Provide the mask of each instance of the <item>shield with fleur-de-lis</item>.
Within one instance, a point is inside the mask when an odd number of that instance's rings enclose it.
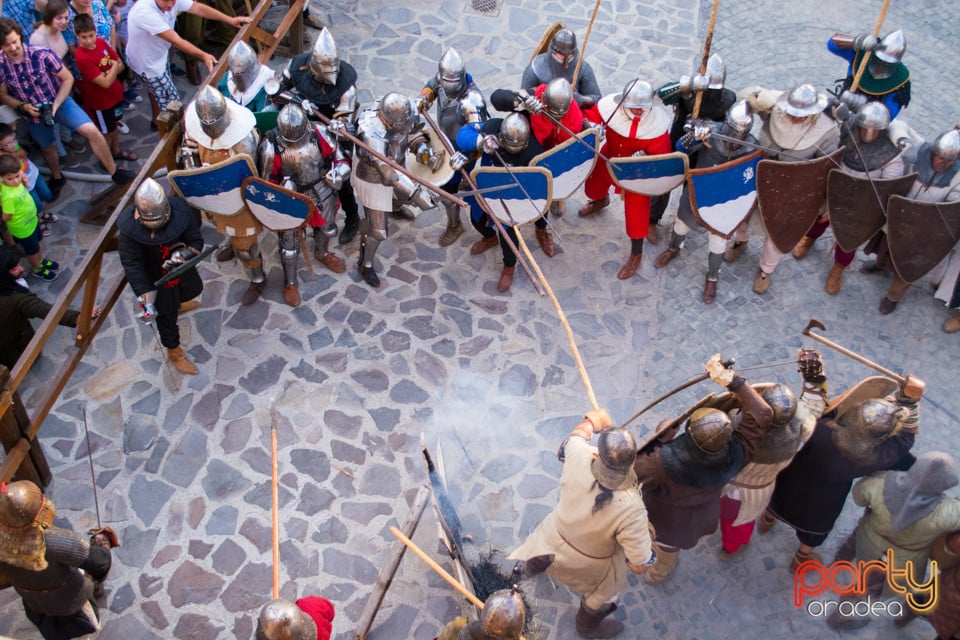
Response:
[[[256,177],[244,179],[242,191],[243,200],[250,211],[265,228],[277,232],[296,230],[303,226],[315,206],[309,197]]]

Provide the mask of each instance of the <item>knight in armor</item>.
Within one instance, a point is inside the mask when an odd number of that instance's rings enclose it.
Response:
[[[221,80],[217,88],[227,97],[255,113],[266,110],[268,103],[268,96],[264,87],[267,81],[274,77],[274,71],[268,66],[260,63],[255,51],[244,41],[238,40],[231,48],[228,54],[228,71]]]
[[[905,152],[907,171],[918,174],[906,198],[927,202],[950,202],[960,200],[960,164],[956,161],[960,153],[960,130],[953,128],[939,135],[932,143],[926,141],[903,121],[898,121],[890,125],[889,135]],[[866,252],[877,254],[876,260],[863,266],[860,271],[872,273],[888,270],[892,271],[892,281],[878,307],[879,314],[886,315],[893,312],[911,285],[900,277],[892,268],[885,234],[879,234],[868,244]],[[931,279],[938,284],[936,296],[954,308],[960,306],[960,295],[953,295],[960,290],[960,253],[955,248],[951,255],[931,271]]]
[[[361,245],[359,268],[362,279],[374,288],[381,284],[374,267],[374,260],[378,247],[388,237],[387,215],[392,209],[395,195],[402,203],[409,203],[423,210],[436,206],[429,190],[396,171],[392,166],[358,147],[355,154],[354,183],[359,198],[364,207],[365,217],[361,230]],[[392,92],[385,95],[379,102],[367,105],[361,109],[357,123],[358,135],[368,146],[404,167],[408,149],[416,155],[423,152],[417,145],[425,144],[421,136],[412,136],[416,124],[413,103],[405,96]]]
[[[467,73],[462,57],[456,49],[450,47],[440,58],[437,75],[428,81],[417,98],[418,111],[428,111],[435,102],[437,107],[436,123],[448,140],[455,146],[460,129],[467,124],[482,124],[489,116],[485,98],[476,86],[471,75]],[[438,240],[441,247],[452,245],[464,230],[460,217],[460,207],[444,199],[443,204],[447,219],[446,227]],[[429,166],[434,172],[445,162],[443,153],[429,150],[416,156],[418,161]],[[459,189],[462,177],[462,171],[455,171],[452,177],[440,187],[445,191],[454,195]],[[479,154],[474,148],[461,150],[468,157],[462,169],[470,172]]]
[[[526,621],[526,607],[522,597],[515,588],[496,591],[488,596],[479,615],[479,620],[468,623],[465,618],[459,616],[445,626],[434,640],[520,640]]]
[[[824,112],[829,102],[827,94],[819,91],[811,84],[800,84],[785,92],[763,89],[749,89],[744,92],[751,107],[763,122],[759,137],[760,144],[764,147],[768,158],[784,162],[793,162],[827,156],[838,148],[840,140],[840,132],[836,122]],[[753,292],[763,295],[770,288],[771,276],[784,254],[778,250],[770,237],[766,237],[762,248],[758,272],[753,284]],[[736,229],[733,244],[725,250],[724,259],[729,262],[735,261],[747,248],[749,218]],[[751,216],[757,214],[756,206]]]
[[[531,94],[537,87],[548,83],[556,78],[563,78],[572,85],[580,54],[575,33],[568,28],[561,28],[553,35],[546,53],[538,54],[524,70],[521,81],[521,87]],[[591,65],[585,59],[581,64],[574,91],[574,98],[580,108],[587,109],[595,106],[601,97],[601,92]]]
[[[633,464],[637,455],[636,443],[630,431],[624,428],[612,428],[610,416],[604,408],[589,412],[561,444],[558,457],[562,464],[559,502],[522,545],[510,554],[509,559],[524,561],[524,575],[531,576],[544,572],[582,596],[575,620],[576,633],[582,638],[612,638],[623,630],[622,622],[606,618],[618,608],[614,600],[627,584],[627,570],[643,575],[655,561],[653,538]],[[591,442],[595,433],[599,435],[596,447]]]
[[[804,381],[799,400],[788,386],[781,383],[766,385],[760,395],[773,412],[772,422],[752,459],[725,487],[720,501],[721,559],[729,559],[744,549],[751,539],[756,520],[764,511],[770,499],[778,473],[789,464],[797,452],[811,437],[816,421],[826,408],[826,382],[820,354],[812,350],[799,350],[798,355],[798,368]]]
[[[36,485],[28,480],[0,484],[0,574],[7,578],[21,597],[26,615],[45,640],[65,640],[100,632],[99,612],[94,595],[97,585],[105,579],[113,561],[109,544],[95,543],[72,531],[54,526],[55,507]]]
[[[197,93],[195,100],[187,109],[184,119],[185,137],[181,155],[190,164],[197,166],[214,164],[240,154],[246,154],[255,159],[260,136],[255,127],[255,117],[250,110],[225,97],[211,86],[203,86]],[[233,252],[228,256],[218,255],[217,260],[239,258],[251,282],[240,300],[244,306],[253,304],[261,295],[266,283],[258,240],[263,227],[247,207],[243,207],[236,215],[226,216],[210,212],[210,216],[219,232],[227,236]]]
[[[705,122],[723,123],[727,118],[729,110],[737,100],[736,93],[725,87],[726,71],[725,65],[719,54],[714,53],[709,56],[705,74],[696,73],[692,76],[682,76],[679,82],[666,83],[657,89],[657,94],[666,105],[674,107],[674,119],[670,132],[671,144],[675,149],[682,136],[686,133],[686,125],[692,116],[697,96],[702,96],[697,118]],[[669,193],[651,198],[650,232],[647,237],[653,244],[658,241],[657,228],[669,202]],[[698,154],[695,150],[690,156],[690,166],[697,166]]]
[[[281,599],[273,600],[262,607],[258,617],[254,640],[329,640],[332,633],[332,622],[335,616],[334,605],[324,597],[308,596],[299,599],[294,603]]]
[[[808,442],[778,476],[770,502],[758,525],[761,534],[769,531],[779,519],[795,529],[800,544],[789,566],[791,574],[805,560],[820,560],[816,550],[827,538],[843,508],[854,480],[883,470],[907,470],[915,460],[909,452],[915,441],[919,422],[919,404],[924,388],[924,382],[911,376],[900,387],[893,397],[863,399],[859,393],[849,393],[846,399],[835,403],[820,417]]]
[[[690,123],[690,130],[677,141],[676,149],[696,158],[690,164],[698,169],[718,166],[754,151],[752,147],[721,139],[709,140],[713,132],[757,145],[757,139],[750,133],[755,119],[746,100],[741,100],[730,107],[722,123],[698,120]],[[690,201],[689,185],[685,183],[682,191],[669,245],[654,261],[655,268],[664,268],[678,256],[690,231],[700,225],[695,216]],[[723,261],[723,253],[726,247],[726,240],[723,236],[709,231],[707,270],[702,300],[709,305],[716,298],[720,267]]]
[[[719,409],[705,406],[696,409],[690,414],[683,433],[676,435],[681,422],[675,421],[673,428],[664,422],[658,429],[658,435],[638,452],[633,468],[642,486],[642,494],[651,522],[657,533],[656,564],[643,576],[646,584],[657,584],[669,577],[676,565],[681,549],[692,549],[701,538],[716,531],[720,515],[720,498],[725,485],[751,462],[772,421],[773,412],[757,391],[744,378],[725,366],[718,353],[707,360],[706,369],[713,381],[726,389],[734,396],[740,408],[740,419],[735,428],[728,414]]]
[[[902,151],[886,134],[890,121],[890,115],[883,103],[874,101],[864,104],[853,118],[852,126],[843,126],[842,145],[844,151],[839,170],[847,174],[870,180],[896,178],[904,175],[905,169]],[[836,243],[834,249],[834,262],[826,280],[825,289],[828,294],[835,295],[841,290],[843,272],[852,262],[856,254],[856,250],[848,252],[842,250]],[[829,212],[824,212],[791,252],[796,259],[802,259],[829,225]]]
[[[133,207],[126,208],[118,218],[119,238],[119,256],[128,281],[139,300],[142,312],[140,318],[145,324],[155,320],[161,344],[166,348],[169,362],[180,372],[187,375],[198,374],[196,366],[188,359],[181,345],[178,318],[180,312],[196,309],[200,304],[195,300],[202,292],[203,284],[195,268],[191,268],[157,288],[154,283],[201,252],[204,243],[198,223],[189,204],[180,198],[168,197],[162,187],[151,178],[147,178],[136,191]]]
[[[481,153],[480,166],[504,166],[517,167],[528,166],[532,159],[544,151],[537,140],[531,134],[530,122],[524,113],[515,112],[504,118],[492,118],[479,125],[466,125],[461,129],[457,139],[458,147],[465,149],[473,149]],[[470,198],[471,222],[482,238],[472,245],[470,254],[478,255],[498,244],[498,233],[493,223],[475,198]],[[500,236],[499,241],[503,257],[503,268],[497,286],[499,293],[507,292],[512,284],[516,267],[517,257],[505,239]],[[556,247],[547,225],[546,214],[535,220],[535,235],[543,253],[549,257],[555,256]],[[517,227],[504,220],[504,226],[511,241],[517,246]]]
[[[358,74],[350,64],[340,59],[336,44],[328,28],[322,28],[311,50],[295,56],[283,71],[281,78],[281,88],[291,90],[310,103],[313,108],[328,118],[335,118],[343,122],[351,133],[356,127],[356,113],[359,106],[356,83]],[[346,179],[339,191],[340,204],[345,214],[344,225],[338,239],[340,245],[349,243],[357,233],[360,221],[357,200],[350,179]]]
[[[594,122],[607,122],[606,140],[600,152],[607,158],[665,154],[671,151],[669,132],[674,115],[654,93],[650,83],[636,79],[626,85],[622,93],[604,97],[595,107],[586,111],[587,118]],[[623,193],[626,233],[631,242],[630,256],[617,274],[617,278],[625,280],[634,276],[641,263],[644,238],[649,234],[650,196],[628,191]],[[608,193],[613,183],[606,162],[597,162],[585,183],[585,194],[589,201],[577,212],[581,217],[590,216],[609,205],[610,199]]]
[[[329,240],[338,234],[334,219],[337,209],[337,191],[349,176],[350,165],[337,141],[323,126],[309,122],[303,110],[297,104],[288,104],[279,112],[277,128],[264,136],[259,148],[259,161],[262,176],[270,181],[308,196],[315,204],[313,211],[305,223],[312,228],[315,257],[333,273],[343,273],[347,270],[342,259],[329,250]],[[300,303],[297,274],[301,229],[278,231],[278,244],[284,279],[284,301],[294,308]]]
[[[879,101],[887,107],[891,119],[895,119],[901,110],[909,105],[911,94],[911,84],[909,70],[901,61],[906,51],[905,37],[901,30],[896,30],[879,39],[869,34],[849,35],[836,33],[827,41],[827,47],[830,52],[844,59],[849,63],[846,76],[838,89],[842,98],[854,112],[866,101]],[[850,93],[853,79],[865,55],[869,57],[866,69],[860,79],[856,92]]]

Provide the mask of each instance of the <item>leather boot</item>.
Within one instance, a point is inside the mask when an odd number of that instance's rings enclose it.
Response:
[[[219,250],[216,255],[216,260],[219,262],[226,262],[235,259],[235,253],[234,249],[232,245],[228,243],[228,244]]]
[[[178,308],[178,313],[183,313],[191,311],[196,309],[201,305],[197,300],[189,300],[187,301],[181,302]]]
[[[669,247],[657,256],[654,262],[655,268],[662,268],[666,266],[671,262],[679,255],[680,251],[671,247]]]
[[[891,300],[885,296],[881,301],[878,307],[878,312],[882,315],[887,315],[891,313],[897,308],[898,302]]]
[[[181,373],[187,375],[196,375],[198,371],[197,367],[188,359],[182,347],[167,348],[169,362]]]
[[[538,242],[545,255],[552,258],[555,254],[555,243],[548,229],[544,228],[536,228],[535,235]]]
[[[242,296],[241,301],[242,306],[248,306],[254,303],[261,295],[266,283],[266,279],[260,282],[251,282]]]
[[[840,292],[842,285],[842,279],[845,268],[844,266],[836,263],[834,263],[828,275],[825,286],[825,291],[831,295],[836,295]]]
[[[499,293],[507,292],[512,284],[516,266],[507,267],[509,266],[504,266],[497,286]]]
[[[793,556],[789,566],[789,570],[791,574],[795,573],[800,564],[808,560],[819,561],[821,560],[820,556],[815,551],[811,551],[808,553],[803,553],[798,549]]]
[[[646,583],[651,585],[660,583],[670,576],[676,565],[679,557],[679,550],[673,551],[668,551],[656,543],[655,548],[657,556],[654,565],[643,574],[644,580]]]
[[[283,294],[284,300],[287,305],[291,307],[297,307],[301,302],[301,297],[299,293],[298,286],[294,283],[289,285],[285,286]]]
[[[582,217],[588,217],[608,206],[610,202],[609,196],[606,196],[598,200],[591,200],[585,205],[578,210],[578,215]]]
[[[439,238],[439,246],[444,247],[448,246],[454,243],[464,231],[464,225],[458,220],[455,226],[448,225]]]
[[[338,242],[341,245],[347,244],[353,239],[357,232],[359,227],[359,219],[354,219],[348,218],[344,220],[344,225],[339,235]]]
[[[771,274],[765,274],[762,270],[758,270],[758,273],[754,281],[752,291],[761,295],[766,293],[769,289],[771,281]]]
[[[470,255],[478,255],[483,253],[499,244],[499,237],[494,233],[492,236],[484,236],[473,244],[470,249]]]
[[[816,239],[805,235],[801,239],[793,249],[791,253],[795,259],[800,260],[806,256]]]
[[[646,238],[651,244],[658,244],[659,238],[658,225],[654,224],[650,224],[648,231],[648,234]]]
[[[736,241],[724,251],[723,256],[724,261],[729,262],[733,262],[737,260],[742,253],[746,250],[748,243]]]
[[[960,312],[958,312],[945,322],[943,326],[943,330],[948,333],[952,333],[960,331]]]
[[[582,600],[575,620],[576,634],[582,638],[612,638],[620,634],[624,626],[618,621],[605,618],[616,610],[617,605],[613,603],[608,603],[596,610],[588,608]]]
[[[201,84],[202,80],[198,59],[191,56],[185,56],[185,67],[187,74],[187,79],[192,85],[197,86]]]
[[[617,274],[617,278],[623,280],[629,279],[635,275],[642,261],[642,254],[631,254],[626,262],[621,268]]]
[[[343,260],[338,256],[331,252],[327,252],[320,258],[320,262],[331,271],[335,273],[344,273],[346,270],[346,266]]]
[[[764,511],[757,520],[757,529],[760,534],[766,534],[774,527],[777,521],[773,515],[766,511]]]
[[[562,217],[565,211],[565,200],[555,200],[551,202],[550,208],[550,212],[553,216],[558,217]]]
[[[713,303],[716,297],[717,291],[717,281],[706,278],[702,298],[703,302],[707,304]]]
[[[360,274],[362,279],[370,286],[376,288],[380,286],[380,281],[378,276],[372,267],[368,268],[361,265],[360,268]]]

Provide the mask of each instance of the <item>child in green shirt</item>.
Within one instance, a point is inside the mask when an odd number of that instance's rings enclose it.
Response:
[[[42,234],[37,213],[37,207],[25,184],[26,178],[19,160],[14,155],[4,154],[0,156],[0,207],[2,207],[2,218],[15,242],[22,247],[31,266],[33,275],[47,281],[55,280],[58,276],[59,264],[43,258],[41,251]]]

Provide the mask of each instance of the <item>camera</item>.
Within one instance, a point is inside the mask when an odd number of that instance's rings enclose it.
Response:
[[[35,105],[35,106],[40,112],[41,119],[44,125],[51,128],[56,125],[52,111],[52,102],[43,102]]]

